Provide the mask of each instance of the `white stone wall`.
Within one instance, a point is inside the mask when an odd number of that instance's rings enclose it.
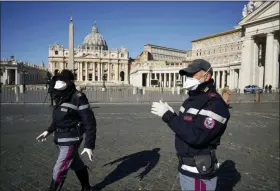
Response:
[[[19,62],[17,61],[1,61],[1,83],[6,84],[28,84],[45,84],[46,82],[47,72],[47,68],[44,68],[37,65],[28,63],[24,63],[22,68],[19,67]],[[20,71],[23,70],[24,72]]]
[[[228,34],[224,34],[195,41],[192,42],[192,59],[195,59],[202,58],[210,62],[211,63],[213,68],[221,66],[230,64],[231,63],[240,62],[241,53],[242,45],[241,32],[239,29]]]
[[[238,87],[239,76],[241,61],[242,43],[241,32],[240,28],[235,30],[227,31],[222,33],[210,36],[196,40],[192,41],[192,53],[191,60],[198,59],[204,59],[211,63],[214,72],[213,74],[213,78],[215,81],[217,89],[221,89],[228,85],[230,89],[237,89]]]
[[[130,73],[131,79],[131,84],[134,86],[141,87],[143,86],[142,82],[146,80],[146,84],[145,87],[152,87],[151,83],[150,83],[152,79],[156,79],[159,81],[159,85],[160,87],[169,88],[176,87],[177,85],[177,81],[181,81],[182,83],[185,81],[185,77],[184,80],[179,74],[179,70],[186,67],[186,63],[169,63],[166,61],[148,61],[137,65],[132,69]],[[142,78],[144,77],[145,79]]]
[[[145,45],[144,47],[144,51],[150,52],[153,56],[153,60],[161,60],[171,62],[181,62],[185,60],[186,59],[186,55],[187,51],[180,50],[171,48],[154,45]]]

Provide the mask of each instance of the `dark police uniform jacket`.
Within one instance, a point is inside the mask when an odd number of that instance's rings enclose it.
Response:
[[[85,141],[84,148],[95,149],[96,131],[96,120],[93,112],[89,105],[88,100],[85,94],[76,90],[72,95],[69,100],[65,102],[59,103],[55,107],[53,111],[53,116],[52,123],[48,129],[49,134],[50,133],[54,132],[54,141],[56,144],[64,146],[69,145],[80,144],[83,139],[83,135],[85,132]]]
[[[189,98],[185,100],[181,107],[178,115],[168,110],[162,117],[163,121],[167,123],[170,128],[175,132],[175,145],[178,157],[191,159],[195,157],[195,156],[209,154],[210,151],[215,151],[226,128],[230,115],[228,107],[220,95],[213,84],[213,80],[199,85],[197,89],[193,91],[189,91]],[[195,178],[202,178],[209,179],[215,176],[214,172],[209,174],[203,175],[196,172],[192,172],[182,168],[182,161],[179,160],[179,165],[178,170],[183,174]]]

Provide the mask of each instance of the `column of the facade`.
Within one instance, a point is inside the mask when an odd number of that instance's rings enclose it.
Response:
[[[217,71],[215,69],[214,74],[214,79],[216,87],[217,89]]]
[[[240,89],[239,83],[240,73],[240,69],[238,69],[240,68],[236,69],[236,88],[239,88]],[[242,87],[242,89],[243,89],[243,88]]]
[[[81,81],[81,66],[80,62],[77,62],[77,81]]]
[[[243,41],[241,63],[241,68],[239,82],[239,86],[242,90],[246,85],[251,84],[252,68],[253,54],[254,40],[251,36],[249,37],[245,37],[245,39]]]
[[[120,73],[119,68],[120,64],[118,62],[116,66],[116,71],[117,71],[116,75],[117,79],[116,77],[118,83],[120,80]]]
[[[80,69],[81,76],[80,74],[81,78],[81,81],[83,81],[83,79],[84,71],[83,73],[84,67],[83,62],[80,62],[81,71]]]
[[[221,72],[222,72],[222,77],[221,88],[224,88],[225,87],[225,83],[226,73],[223,69]]]
[[[219,88],[220,90],[220,71],[217,71],[217,80],[216,78],[217,82],[216,85],[218,90]]]
[[[252,62],[252,74],[251,78],[252,84],[256,85],[257,83],[258,85],[259,77],[259,71],[260,67],[258,65],[258,56],[259,48],[257,42],[255,41],[253,45],[253,52],[252,57],[253,55]]]
[[[103,81],[103,77],[104,73],[105,63],[103,61],[101,64],[101,81]]]
[[[148,75],[147,86],[148,87],[150,87],[150,83],[152,75],[150,71],[149,70],[147,77]]]
[[[232,69],[228,70],[230,71],[229,74],[229,79],[228,84],[230,89],[234,89],[233,86],[233,82],[232,84],[233,80],[233,73]]]
[[[173,87],[176,87],[176,73],[173,73]]]
[[[163,87],[166,87],[167,79],[166,81],[167,75],[168,74],[164,73],[164,80]]]
[[[108,63],[108,72],[107,81],[111,81],[111,67],[110,69],[111,65],[108,61],[107,65]]]
[[[79,73],[79,81],[82,81],[83,77],[82,76],[83,69],[82,68],[82,64],[83,63],[79,62],[78,63],[79,71],[78,69]]]
[[[117,63],[114,63],[114,81],[117,82],[118,80],[118,73],[117,69],[118,69]]]
[[[159,82],[161,88],[162,86],[162,73],[159,73]]]
[[[233,87],[234,89],[238,87],[236,87],[237,83],[236,72],[237,71],[233,70]]]
[[[87,83],[88,79],[88,62],[85,62],[85,80]]]
[[[149,77],[150,73],[145,73],[147,74],[146,77],[146,87],[149,87]]]
[[[272,33],[268,33],[267,35],[266,46],[265,66],[265,85],[272,85],[273,83],[273,70],[274,50],[274,35]]]
[[[105,62],[101,63],[101,81],[103,81],[104,71],[105,67],[105,63],[103,63]]]
[[[77,81],[80,81],[80,69],[79,62],[75,62],[77,68],[76,73],[77,77]]]
[[[274,39],[274,51],[273,66],[273,81],[272,88],[279,88],[279,57],[278,59],[279,55],[279,41],[276,39]]]
[[[168,73],[168,77],[169,75],[168,80],[168,86],[170,89],[171,85],[171,73]]]
[[[92,66],[93,68],[92,81],[95,81],[96,72],[94,71],[96,71],[95,66],[96,65],[94,61],[92,64],[94,65]]]
[[[101,64],[99,61],[97,64],[97,74],[98,78],[97,81],[101,81]]]
[[[19,70],[15,69],[15,85],[19,84],[18,83],[18,71]]]

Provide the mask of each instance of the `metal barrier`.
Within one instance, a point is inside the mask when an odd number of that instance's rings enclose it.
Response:
[[[133,94],[133,88],[122,88],[114,87],[109,90],[105,91],[101,91],[101,89],[97,88],[82,91],[87,95],[87,97],[90,103],[140,103],[157,101],[162,100],[168,102],[183,102],[188,96],[182,93],[178,95],[176,90],[173,95],[172,91],[139,91],[135,94]],[[38,90],[34,89],[32,90],[28,89],[25,93],[15,93],[15,88],[2,88],[0,93],[1,99],[1,103],[43,103],[47,95],[47,90],[45,89]],[[255,94],[236,94],[232,93],[230,102],[255,102]],[[261,101],[279,101],[279,93],[264,93],[260,95]],[[48,96],[45,103],[50,103],[50,97]]]

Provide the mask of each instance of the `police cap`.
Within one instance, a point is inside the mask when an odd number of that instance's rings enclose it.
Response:
[[[74,73],[73,75],[72,71],[65,69],[63,70],[57,75],[57,79],[59,80],[66,81],[74,81]]]
[[[188,67],[181,70],[179,72],[180,75],[192,76],[196,73],[202,70],[204,71],[208,71],[212,76],[213,72],[213,71],[210,63],[207,61],[203,59],[195,59],[197,60],[193,60],[191,64],[188,65]]]

